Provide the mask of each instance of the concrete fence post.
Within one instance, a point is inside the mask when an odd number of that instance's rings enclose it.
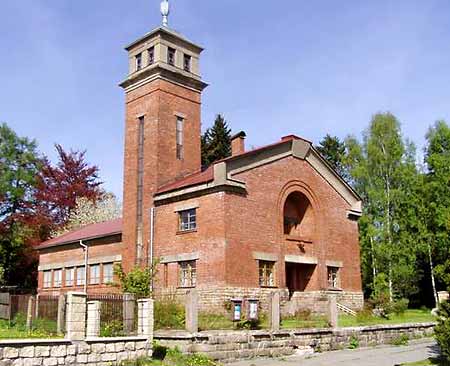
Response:
[[[10,294],[8,293],[0,293],[0,319],[9,320],[7,321],[11,320],[10,317]]]
[[[333,328],[337,328],[338,326],[338,316],[337,299],[335,295],[330,295],[328,299],[328,321],[331,327]]]
[[[137,301],[138,303],[138,336],[142,336],[147,337],[150,342],[153,338],[154,326],[154,301],[151,299],[142,299]]]
[[[33,315],[34,306],[36,301],[34,296],[30,296],[28,299],[27,310],[27,316],[26,327],[29,332],[32,328]]]
[[[187,294],[186,298],[185,307],[185,327],[188,332],[193,333],[198,333],[198,292],[195,290],[190,290]]]
[[[38,319],[39,315],[39,300],[40,296],[38,293],[36,296],[35,310],[35,314],[34,315],[35,319]]]
[[[63,294],[61,294],[58,299],[58,303],[57,324],[57,333],[60,334],[64,333],[65,316],[66,306],[66,296]]]
[[[101,301],[88,301],[87,304],[87,324],[86,337],[91,338],[100,336],[100,325],[101,305]]]
[[[123,296],[123,329],[125,333],[126,334],[130,334],[133,330],[134,325],[135,309],[135,298],[133,294],[128,293],[124,293]]]
[[[80,340],[84,340],[86,336],[86,306],[87,294],[79,292],[69,292],[67,296],[67,303],[66,326],[66,338],[76,341]]]
[[[276,291],[271,294],[270,303],[270,329],[273,331],[279,331],[280,329],[280,292]]]

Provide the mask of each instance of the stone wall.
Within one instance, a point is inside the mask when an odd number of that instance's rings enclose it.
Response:
[[[69,365],[84,365],[89,366],[109,364],[127,360],[134,360],[140,357],[152,355],[152,342],[145,337],[125,337],[121,338],[103,338],[89,339],[79,342],[74,342],[67,340],[59,339],[37,340],[14,340],[0,341],[0,366],[46,366]]]
[[[403,335],[411,339],[432,336],[435,323],[422,323],[418,324],[388,325],[349,328],[284,330],[275,332],[265,331],[212,331],[193,334],[182,332],[156,332],[154,338],[160,345],[171,347],[177,346],[183,353],[203,353],[216,360],[227,361],[257,357],[274,357],[294,354],[297,350],[326,351],[348,348],[352,339],[357,338],[360,347],[373,346],[391,343]]]

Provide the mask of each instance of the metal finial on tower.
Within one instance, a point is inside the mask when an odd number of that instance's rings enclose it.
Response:
[[[161,8],[161,13],[163,17],[162,24],[164,27],[168,27],[168,17],[170,13],[170,8],[168,0],[162,0],[160,10]]]

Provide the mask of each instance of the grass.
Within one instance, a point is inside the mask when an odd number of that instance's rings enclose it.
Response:
[[[450,363],[440,359],[436,358],[429,358],[429,359],[421,361],[409,363],[400,364],[403,366],[429,366],[433,365],[438,366],[450,366]]]
[[[38,319],[33,322],[33,328],[30,332],[26,328],[26,319],[24,315],[18,314],[14,320],[10,322],[6,320],[0,320],[0,339],[7,339],[30,338],[53,338],[58,337],[57,333],[57,329],[56,322],[51,320],[45,319]]]
[[[304,319],[288,318],[290,319],[283,319],[281,323],[281,328],[283,329],[316,328],[325,328],[329,327],[326,317],[320,316],[311,316]]]
[[[431,314],[429,310],[423,309],[409,309],[411,310],[406,310],[404,314],[392,314],[387,318],[383,318],[372,316],[359,316],[355,317],[348,315],[339,315],[339,326],[344,327],[364,326],[369,325],[397,324],[411,323],[415,323],[432,322],[436,321],[436,317]]]

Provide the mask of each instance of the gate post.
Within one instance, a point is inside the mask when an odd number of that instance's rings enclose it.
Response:
[[[78,292],[69,292],[67,299],[67,305],[66,328],[67,332],[66,337],[71,340],[84,340],[86,335],[86,306],[87,294]]]
[[[31,295],[28,299],[27,310],[27,316],[26,327],[29,332],[32,328],[33,312],[33,306],[34,306],[36,302],[35,300],[35,296]]]
[[[143,336],[147,337],[150,342],[153,338],[154,326],[154,301],[151,299],[142,299],[138,301],[138,336]]]
[[[198,333],[198,294],[196,290],[190,290],[186,296],[185,309],[185,316],[186,322],[185,327],[188,332],[193,333]]]
[[[279,331],[280,329],[280,294],[277,290],[271,294],[270,303],[270,327],[272,331]]]
[[[125,334],[129,334],[133,331],[134,321],[134,314],[135,310],[134,307],[135,299],[133,294],[128,293],[124,293],[123,296],[123,329],[125,333]]]
[[[87,303],[87,326],[86,337],[100,337],[100,329],[101,301],[91,301]]]
[[[61,335],[64,331],[65,316],[66,308],[66,296],[63,294],[61,294],[58,299],[58,303],[57,324],[57,333]]]

